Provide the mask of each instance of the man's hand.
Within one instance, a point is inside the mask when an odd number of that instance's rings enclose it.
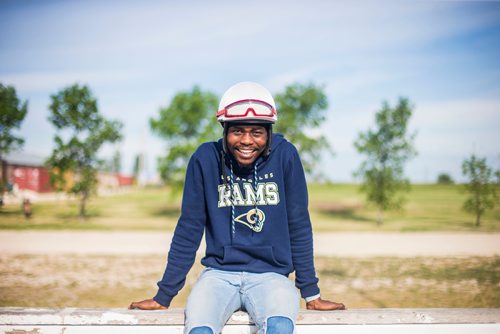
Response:
[[[139,302],[133,302],[130,304],[129,309],[153,310],[169,309],[166,307],[156,302],[155,300],[151,299],[147,299]]]
[[[310,301],[306,303],[306,308],[309,310],[330,311],[331,310],[345,310],[346,308],[344,304],[320,299],[322,298],[317,298],[317,299]]]

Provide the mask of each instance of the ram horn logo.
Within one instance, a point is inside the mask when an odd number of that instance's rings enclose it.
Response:
[[[255,232],[261,232],[265,219],[265,215],[263,211],[259,209],[257,209],[258,216],[259,220],[257,224],[255,217],[255,215],[256,209],[251,209],[246,213],[242,214],[235,218],[235,221],[244,224]]]

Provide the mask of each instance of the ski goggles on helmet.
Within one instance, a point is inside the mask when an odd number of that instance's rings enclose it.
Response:
[[[255,116],[268,117],[272,118],[277,115],[277,113],[274,107],[268,103],[263,101],[252,99],[245,100],[240,100],[232,103],[217,112],[216,117],[233,118],[239,118],[248,116],[250,117]]]

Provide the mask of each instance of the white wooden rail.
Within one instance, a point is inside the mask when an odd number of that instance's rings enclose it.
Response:
[[[429,333],[438,334],[451,333],[455,334],[476,333],[500,334],[500,308],[488,309],[359,309],[343,311],[323,312],[302,310],[297,320],[297,334],[323,334],[330,333],[339,334],[368,333],[372,334],[381,333],[387,334],[398,333]],[[0,334],[49,334],[118,333],[157,334],[182,333],[184,318],[183,309],[176,309],[157,311],[146,311],[119,309],[48,308],[0,308]],[[255,328],[251,323],[246,313],[237,312],[230,319],[223,330],[223,334],[248,334],[255,333]]]

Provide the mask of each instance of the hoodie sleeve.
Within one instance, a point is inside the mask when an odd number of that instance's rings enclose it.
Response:
[[[153,299],[163,306],[169,306],[172,299],[176,296],[180,289],[184,286],[186,277],[195,260],[196,252],[200,244],[203,235],[206,218],[206,210],[201,162],[196,157],[196,152],[190,160],[187,168],[182,203],[181,214],[174,233],[168,257],[167,265],[162,280],[158,282],[159,289],[156,295]]]
[[[307,186],[304,171],[296,148],[292,145],[292,153],[285,170],[285,188],[287,212],[291,243],[292,259],[296,274],[296,286],[300,290],[302,298],[318,295],[320,291],[318,285],[318,279],[315,272],[313,253],[313,247],[312,228],[308,208],[308,197]]]

